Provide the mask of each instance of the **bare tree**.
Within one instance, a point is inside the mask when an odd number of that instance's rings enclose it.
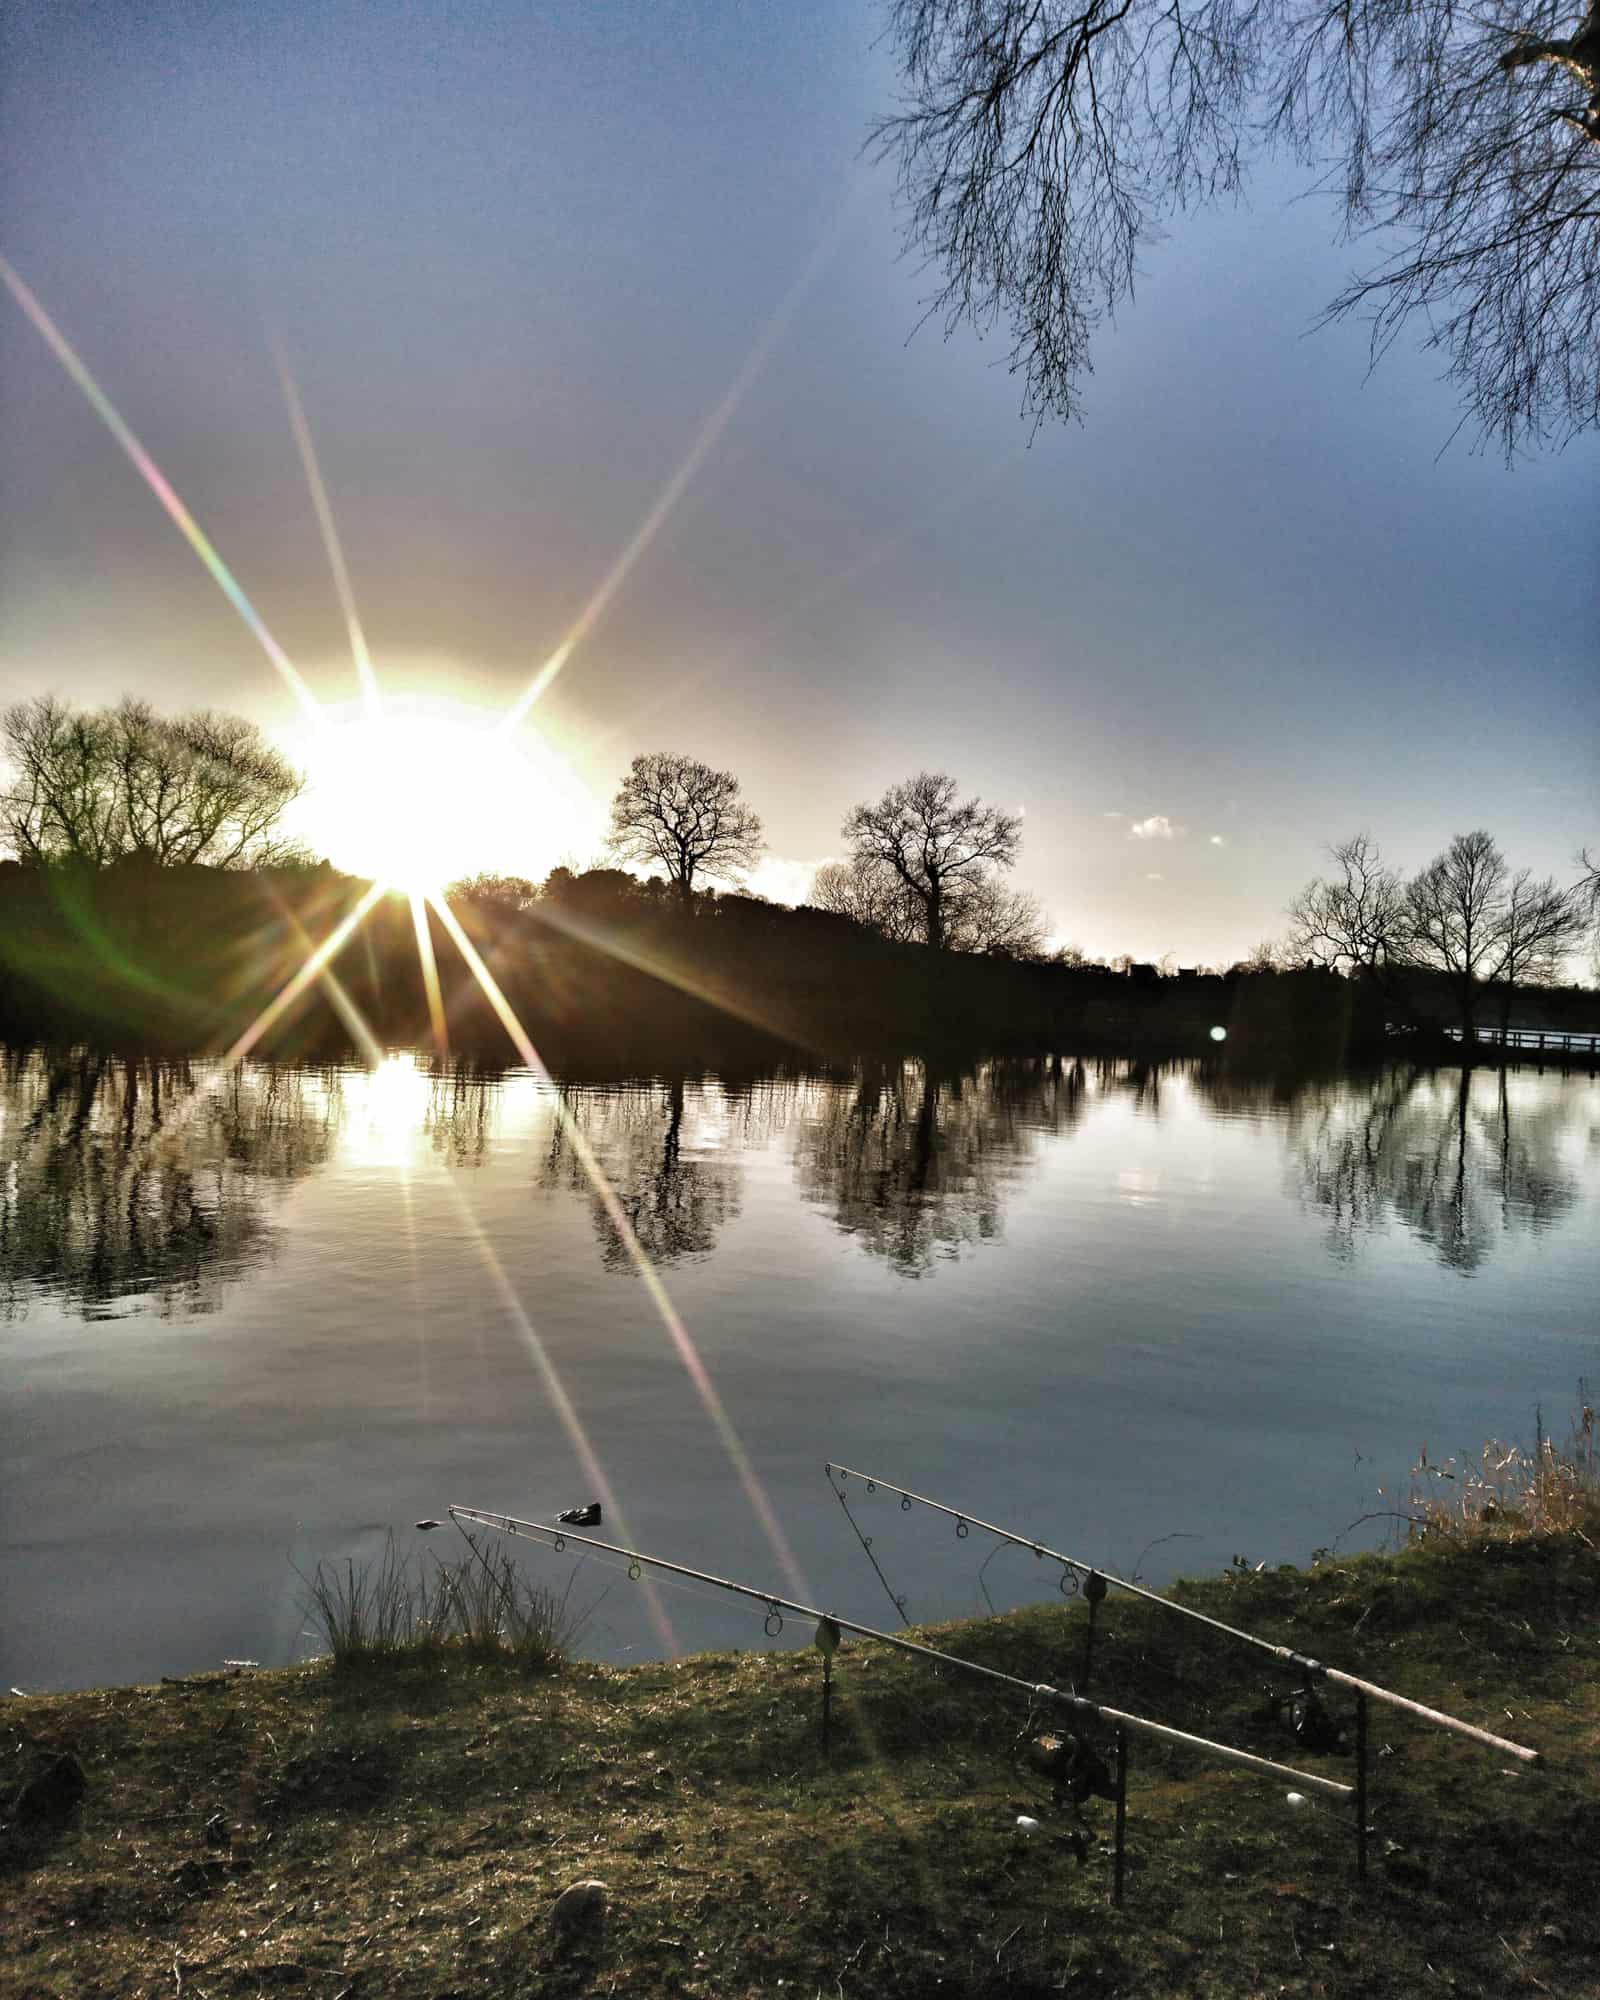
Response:
[[[1378,848],[1368,835],[1360,832],[1330,849],[1337,870],[1333,875],[1311,881],[1290,906],[1286,949],[1298,962],[1308,959],[1331,969],[1382,976],[1404,955],[1408,918],[1404,884],[1397,873],[1383,864]]]
[[[78,713],[55,696],[46,696],[10,706],[0,718],[0,727],[9,766],[7,791],[0,798],[0,828],[17,859],[38,865],[70,859],[89,866],[105,866],[123,850],[113,793],[108,783],[108,734],[103,715]]]
[[[1589,927],[1581,883],[1561,889],[1550,876],[1536,881],[1525,868],[1513,876],[1497,909],[1489,979],[1501,985],[1501,1036],[1507,1033],[1516,990],[1519,986],[1552,984],[1559,978],[1565,957],[1580,945]]]
[[[1600,979],[1600,863],[1591,858],[1588,848],[1579,851],[1577,864],[1581,872],[1573,888],[1573,893],[1586,920],[1591,958],[1591,971]]]
[[[760,855],[763,845],[761,819],[741,801],[739,779],[691,759],[667,753],[650,753],[635,757],[612,803],[608,849],[617,858],[663,867],[686,908],[690,904],[697,874],[737,882]]]
[[[0,719],[0,733],[11,769],[8,789],[0,801],[0,829],[20,858],[39,863],[71,862],[98,867],[136,855],[160,865],[203,864],[222,868],[260,867],[302,857],[299,845],[278,835],[282,815],[302,789],[303,779],[250,722],[208,710],[177,718],[159,718],[147,704],[129,698],[114,709],[79,712],[52,696],[8,708]]]
[[[871,856],[823,864],[815,875],[809,899],[813,906],[845,917],[896,942],[910,942],[921,936],[921,905],[890,867]]]
[[[1347,235],[1376,237],[1381,260],[1332,301],[1327,317],[1366,312],[1380,351],[1414,313],[1446,354],[1469,419],[1507,451],[1549,436],[1563,441],[1600,423],[1600,77],[1600,0],[1562,37],[1572,0],[1285,0],[892,0],[890,16],[907,83],[903,108],[877,125],[876,142],[897,164],[910,241],[943,268],[931,309],[953,325],[1008,320],[1027,407],[1035,416],[1075,414],[1096,326],[1133,292],[1138,255],[1174,213],[1238,193],[1255,146],[1284,144],[1340,198]]]
[[[1237,973],[1253,975],[1273,974],[1295,970],[1298,962],[1292,947],[1275,939],[1267,938],[1259,941],[1229,969]]]
[[[1412,879],[1407,888],[1408,952],[1416,963],[1450,975],[1458,988],[1462,1039],[1469,1047],[1475,1039],[1475,1000],[1477,984],[1492,974],[1502,948],[1508,869],[1492,837],[1482,829],[1454,837],[1447,848]]]
[[[1030,893],[1008,889],[996,873],[985,871],[966,878],[952,891],[947,909],[947,942],[953,949],[999,957],[1033,959],[1042,956],[1049,925],[1043,908]]]
[[[129,699],[106,718],[114,797],[128,853],[142,855],[161,865],[205,864],[218,867],[266,866],[297,852],[297,844],[275,836],[282,815],[302,789],[303,779],[249,721],[209,710],[173,719],[158,718],[147,704]]]
[[[951,907],[976,878],[1014,863],[1020,843],[1020,818],[975,799],[959,800],[955,780],[946,774],[923,773],[886,791],[878,802],[855,807],[842,827],[857,863],[885,867],[908,892],[918,913],[920,934],[931,947],[942,950],[950,940]]]
[[[1041,957],[1049,926],[1044,910],[1030,893],[1008,890],[997,874],[984,870],[964,876],[946,892],[944,911],[945,943],[952,950],[1018,958]],[[926,936],[926,900],[877,855],[859,855],[849,860],[824,864],[816,873],[809,900],[814,906],[844,916],[896,942],[910,942]]]

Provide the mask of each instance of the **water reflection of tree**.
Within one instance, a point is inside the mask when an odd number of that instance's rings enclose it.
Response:
[[[98,1054],[0,1051],[0,1317],[19,1317],[32,1294],[55,1294],[88,1318],[112,1317],[137,1298],[162,1315],[215,1310],[225,1281],[263,1252],[269,1231],[267,1205],[271,1189],[313,1171],[329,1154],[336,1116],[337,1096],[300,1074],[260,1064],[223,1075],[203,1064]]]
[[[496,1105],[505,1085],[501,1072],[481,1072],[465,1063],[432,1072],[422,1126],[434,1149],[452,1165],[459,1167],[482,1167],[490,1151]]]
[[[710,1253],[722,1228],[739,1213],[740,1168],[729,1147],[737,1126],[748,1138],[757,1099],[730,1099],[720,1088],[677,1077],[641,1085],[567,1092],[569,1116],[597,1161],[637,1242],[651,1264],[662,1265]],[[542,1174],[545,1184],[581,1193],[588,1198],[604,1264],[611,1270],[634,1270],[632,1255],[606,1203],[597,1193],[572,1135],[555,1122]]]
[[[1396,1069],[1370,1079],[1344,1079],[1308,1086],[1289,1110],[1289,1135],[1302,1195],[1327,1216],[1329,1248],[1341,1259],[1351,1258],[1363,1238],[1395,1219],[1434,1249],[1442,1263],[1467,1275],[1480,1268],[1502,1235],[1521,1229],[1540,1231],[1558,1222],[1577,1200],[1578,1180],[1561,1159],[1562,1132],[1571,1113],[1570,1100],[1543,1088],[1525,1090],[1504,1072],[1462,1072],[1457,1076]]]
[[[923,1062],[864,1066],[849,1083],[819,1085],[806,1094],[796,1152],[798,1182],[805,1198],[829,1209],[840,1228],[909,1277],[1000,1233],[1004,1189],[1026,1168],[1038,1134],[1067,1132],[1081,1120],[1089,1099],[1083,1066],[1054,1059],[1020,1059],[954,1070]]]

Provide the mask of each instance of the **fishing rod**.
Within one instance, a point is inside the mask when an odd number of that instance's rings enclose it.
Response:
[[[464,1520],[514,1536],[534,1537],[558,1553],[571,1544],[625,1560],[631,1578],[636,1581],[645,1567],[678,1575],[766,1606],[766,1635],[779,1636],[785,1611],[864,1638],[1019,1690],[1036,1703],[1053,1703],[1115,1726],[1119,1731],[1130,1730],[1333,1797],[1351,1799],[1353,1787],[1125,1712],[1043,1683],[1035,1683],[894,1634],[696,1568],[564,1529],[463,1505],[451,1504],[447,1512],[458,1525]]]
[[[830,1481],[830,1485],[855,1536],[895,1609],[902,1626],[909,1623],[906,1613],[906,1597],[895,1592],[872,1547],[872,1538],[864,1533],[852,1513],[844,1491]]]
[[[1522,1745],[1296,1651],[1250,1633],[1028,1537],[1019,1536],[1002,1527],[872,1475],[830,1462],[824,1467],[832,1485],[832,1475],[861,1478],[870,1492],[881,1488],[900,1497],[904,1510],[916,1503],[954,1520],[959,1538],[974,1527],[1016,1547],[1031,1550],[1035,1557],[1058,1562],[1068,1571],[1112,1585],[1261,1650],[1312,1679],[1324,1679],[1465,1736],[1533,1766],[1544,1763],[1543,1752]]]

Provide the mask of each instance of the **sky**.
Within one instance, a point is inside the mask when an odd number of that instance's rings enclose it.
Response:
[[[23,311],[0,291],[0,694],[227,708],[255,719],[313,773],[299,825],[336,864],[370,869],[372,767],[380,761],[454,863],[530,873],[599,859],[608,798],[635,753],[674,749],[737,773],[771,850],[752,886],[797,901],[855,803],[924,768],[1025,816],[1017,883],[1044,903],[1053,937],[1098,952],[1223,962],[1282,929],[1284,905],[1342,835],[1367,828],[1397,864],[1419,865],[1458,831],[1487,825],[1514,864],[1568,876],[1577,847],[1596,844],[1597,439],[1508,468],[1457,431],[1455,396],[1412,332],[1370,373],[1365,328],[1313,325],[1358,258],[1291,171],[1267,164],[1240,206],[1184,219],[1145,253],[1136,302],[1099,334],[1081,425],[1030,428],[1003,337],[920,323],[934,277],[904,251],[892,175],[862,145],[898,88],[881,8],[860,0],[778,8],[620,0],[426,7],[389,0],[58,7],[13,0],[0,23],[0,248],[169,479],[332,721],[317,727]],[[344,617],[288,413],[275,347],[303,408],[378,680],[402,718],[402,741],[365,732]],[[512,741],[481,760],[455,717],[504,711],[602,593],[603,601]]]

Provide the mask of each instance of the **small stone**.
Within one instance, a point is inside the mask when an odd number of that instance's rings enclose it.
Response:
[[[192,1858],[185,1861],[172,1871],[169,1879],[185,1896],[194,1897],[206,1895],[226,1878],[227,1864],[215,1858],[203,1860]]]
[[[61,1753],[37,1771],[24,1783],[15,1800],[14,1817],[18,1825],[61,1825],[68,1819],[81,1800],[87,1788],[87,1781],[81,1765],[70,1753]]]
[[[599,1921],[604,1914],[607,1902],[607,1886],[598,1879],[583,1879],[570,1884],[559,1894],[551,1908],[550,1917],[553,1926],[565,1935]]]

